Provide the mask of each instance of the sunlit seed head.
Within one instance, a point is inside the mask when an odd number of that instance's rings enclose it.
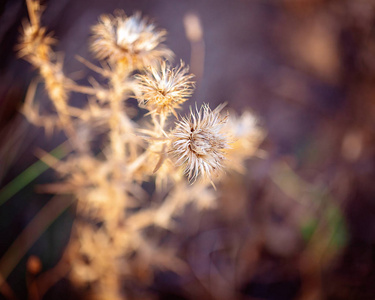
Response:
[[[45,8],[40,5],[39,1],[27,1],[27,5],[29,14],[29,21],[24,21],[22,24],[22,33],[17,48],[20,56],[21,56],[35,64],[37,59],[40,65],[42,59],[45,61],[47,60],[51,50],[50,47],[55,41],[50,34],[47,34],[45,27],[41,27],[40,21],[42,12]]]
[[[175,160],[176,164],[184,166],[185,172],[188,176],[189,180],[195,180],[200,177],[211,180],[221,172],[226,158],[226,152],[230,147],[231,139],[224,127],[227,121],[227,115],[221,115],[220,112],[225,105],[219,105],[213,112],[206,103],[200,110],[196,109],[196,112],[191,111],[189,116],[182,119],[177,125],[171,136],[171,145],[170,154]]]
[[[102,15],[98,24],[92,27],[93,36],[91,43],[91,49],[98,59],[107,59],[112,62],[117,62],[125,60],[134,65],[134,68],[141,68],[149,65],[153,65],[158,61],[164,58],[171,58],[174,53],[161,43],[165,40],[166,31],[156,29],[154,24],[149,23],[148,19],[141,17],[140,12],[128,17],[123,12],[118,12],[117,16],[106,15]]]
[[[56,42],[50,35],[46,33],[46,28],[35,25],[29,24],[25,22],[22,29],[22,34],[17,48],[19,51],[19,57],[25,57],[29,60],[33,60],[37,55],[41,59],[46,60],[51,50],[50,46]]]
[[[179,67],[171,68],[164,60],[157,68],[149,67],[145,75],[137,75],[137,85],[139,94],[138,99],[140,105],[148,109],[157,113],[166,115],[171,112],[176,115],[175,110],[176,109],[191,96],[194,86],[192,79],[195,75],[188,74],[189,68],[185,66],[183,62],[181,62]]]

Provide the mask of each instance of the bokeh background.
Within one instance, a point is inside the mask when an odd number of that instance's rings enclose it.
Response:
[[[267,152],[265,158],[249,161],[246,179],[233,178],[218,211],[208,213],[199,220],[190,220],[188,210],[180,223],[187,228],[180,237],[192,265],[211,278],[209,284],[203,285],[207,292],[197,292],[195,299],[369,299],[375,299],[375,17],[375,0],[225,0],[183,1],[45,0],[46,10],[41,22],[59,39],[55,48],[63,54],[64,71],[79,82],[91,72],[75,59],[75,55],[92,58],[87,49],[90,28],[102,13],[112,13],[117,7],[129,14],[139,10],[169,32],[166,44],[176,53],[176,62],[180,59],[191,65],[191,72],[197,74],[197,86],[191,102],[209,102],[213,108],[224,101],[238,113],[250,107],[268,134],[261,148]],[[57,132],[49,137],[40,129],[28,124],[20,112],[30,80],[37,76],[29,64],[17,58],[15,49],[23,19],[27,17],[26,4],[20,0],[3,0],[0,5],[0,257],[4,257],[11,245],[49,200],[51,195],[38,193],[38,186],[56,181],[54,171],[44,171],[42,163],[17,180],[9,193],[9,184],[37,160],[36,149],[52,150],[64,140],[64,134]],[[27,299],[29,283],[34,277],[32,259],[43,274],[57,264],[69,239],[74,210],[74,205],[57,217],[52,224],[44,224],[40,232],[28,232],[14,249],[26,252],[11,271],[7,281],[18,298]],[[148,289],[158,299],[189,299],[186,287],[195,287],[191,278],[159,271]],[[80,294],[64,277],[49,289],[43,299],[80,299]],[[195,39],[186,35],[186,26],[192,26],[191,16],[198,17],[203,35]],[[84,96],[74,95],[73,102],[84,103]],[[46,95],[41,88],[36,92],[42,103]],[[200,229],[191,229],[191,222],[199,222]],[[232,275],[239,273],[241,280],[234,280]],[[130,298],[141,299],[135,291]],[[5,288],[2,284],[1,300]],[[30,235],[35,234],[35,243]]]

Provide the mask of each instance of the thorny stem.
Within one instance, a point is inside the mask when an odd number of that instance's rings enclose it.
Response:
[[[157,135],[160,136],[167,136],[166,131],[165,133],[164,129],[166,118],[166,116],[164,115],[159,115],[159,121],[155,112],[152,112],[151,115],[152,121],[154,125],[154,132],[159,134]]]
[[[163,131],[164,131],[165,122],[166,120],[166,116],[163,114],[161,114],[160,117],[160,126]]]
[[[57,111],[58,118],[60,119],[62,126],[67,134],[67,136],[71,138],[73,143],[76,147],[80,151],[84,152],[85,150],[82,143],[80,143],[76,134],[71,118],[69,114],[67,102],[68,97],[67,92],[64,86],[64,82],[69,81],[58,67],[58,65],[54,64],[47,59],[46,61],[42,61],[35,66],[39,67],[41,75],[42,75],[46,84],[46,88],[49,96],[53,103]]]
[[[110,108],[112,112],[112,115],[109,121],[110,131],[109,135],[111,148],[116,165],[114,165],[113,175],[114,175],[113,179],[115,183],[109,186],[112,195],[113,211],[113,218],[107,223],[108,231],[113,233],[119,225],[120,220],[123,218],[123,213],[126,202],[126,196],[124,195],[122,187],[119,181],[122,175],[120,162],[126,161],[128,155],[127,142],[122,135],[126,134],[133,133],[133,129],[130,125],[130,119],[126,114],[123,108],[124,92],[126,83],[126,79],[129,75],[131,71],[130,66],[125,62],[120,62],[114,67],[112,76],[110,77],[109,86],[109,90]],[[125,118],[125,122],[121,122],[121,118]]]
[[[110,136],[111,148],[115,158],[118,162],[124,160],[125,156],[125,145],[121,137],[122,133],[121,126],[121,119],[123,111],[122,107],[123,93],[123,78],[128,75],[128,71],[121,66],[123,65],[118,65],[114,70],[113,76],[110,79],[110,90],[109,94],[110,96],[110,107],[112,112],[112,116],[110,120]],[[124,113],[123,117],[128,118]]]
[[[36,11],[38,11],[40,8],[39,2],[31,0],[26,0],[28,12],[31,24],[34,26],[37,26],[39,22]]]
[[[46,37],[43,32],[42,38],[37,35],[32,37],[31,42],[32,47],[26,51],[25,55],[27,60],[38,69],[45,82],[45,87],[51,100],[56,108],[58,117],[63,127],[67,134],[72,140],[73,143],[79,150],[84,151],[83,144],[79,142],[68,111],[68,95],[64,85],[70,81],[63,73],[61,65],[59,62],[54,62],[53,57],[56,56],[50,47],[49,43],[45,41]],[[27,0],[27,6],[29,14],[31,28],[34,28],[33,32],[37,33],[37,32],[41,31],[40,20],[40,6],[38,1]]]

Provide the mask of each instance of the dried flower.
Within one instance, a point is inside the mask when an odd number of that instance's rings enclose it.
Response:
[[[55,41],[50,35],[46,34],[46,28],[42,27],[42,28],[28,24],[23,24],[23,35],[21,36],[20,43],[18,47],[20,57],[26,57],[29,61],[34,62],[35,60],[35,54],[38,52],[39,58],[46,59],[49,54],[50,50],[50,45],[54,43]]]
[[[258,149],[266,134],[264,130],[259,126],[258,121],[254,114],[249,111],[244,111],[241,116],[237,116],[235,113],[230,115],[228,122],[228,129],[231,133],[235,140],[233,144],[231,144],[231,148],[228,152],[228,156],[230,159],[230,164],[226,164],[228,168],[242,173],[246,172],[244,161],[254,156],[259,155],[265,154]]]
[[[22,25],[22,33],[19,42],[18,48],[20,57],[24,57],[31,62],[39,65],[49,59],[51,49],[50,46],[56,42],[54,38],[52,38],[51,34],[47,34],[47,29],[40,26],[40,20],[43,9],[38,1],[28,0],[28,6],[30,21],[24,21]]]
[[[137,75],[138,83],[138,89],[141,94],[138,98],[140,105],[144,106],[151,111],[155,111],[157,113],[166,115],[171,112],[176,115],[175,109],[179,108],[182,103],[186,101],[188,97],[190,97],[193,91],[194,82],[191,79],[195,76],[192,74],[188,74],[189,68],[185,66],[181,60],[180,66],[172,69],[164,60],[158,68],[149,67],[145,75]]]
[[[163,58],[169,58],[173,56],[173,52],[160,43],[165,40],[166,30],[156,30],[154,23],[153,25],[145,18],[141,18],[140,12],[128,17],[121,11],[118,16],[102,15],[98,24],[92,27],[93,37],[91,45],[91,49],[95,54],[98,59],[108,59],[113,62],[126,61],[132,64],[134,68],[141,68],[145,66],[152,65],[157,61]]]
[[[221,116],[220,112],[226,104],[219,105],[213,112],[206,103],[200,110],[196,109],[196,116],[192,110],[189,116],[182,119],[177,125],[171,136],[171,147],[170,152],[173,157],[177,159],[176,164],[185,166],[185,173],[188,174],[189,180],[196,180],[200,175],[204,178],[211,180],[213,175],[218,175],[223,168],[223,165],[226,158],[226,150],[230,148],[231,140],[229,136],[224,130],[223,126],[227,121],[227,115]]]

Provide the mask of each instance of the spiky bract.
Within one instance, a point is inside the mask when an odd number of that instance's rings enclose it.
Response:
[[[196,113],[191,110],[190,115],[182,119],[177,125],[171,136],[171,146],[170,153],[176,160],[176,164],[185,166],[185,171],[190,180],[195,180],[200,176],[212,181],[213,176],[217,176],[223,168],[223,164],[226,158],[226,150],[230,148],[231,139],[223,127],[227,121],[227,115],[221,115],[220,112],[225,105],[219,105],[213,112],[206,103],[200,110],[196,109]]]
[[[145,75],[139,75],[136,77],[138,81],[137,86],[140,94],[138,95],[139,104],[144,107],[159,114],[167,115],[171,112],[176,115],[175,109],[179,108],[181,104],[187,100],[191,95],[193,91],[194,83],[191,79],[195,76],[192,74],[188,74],[189,68],[185,66],[183,62],[181,62],[179,67],[172,68],[164,61],[162,61],[158,68],[149,67],[147,70]]]
[[[169,58],[173,56],[172,51],[162,44],[165,39],[166,31],[156,29],[154,24],[150,23],[147,18],[141,18],[140,12],[128,17],[121,10],[116,16],[108,15],[102,15],[98,24],[92,27],[93,36],[92,38],[91,49],[98,59],[107,59],[113,63],[124,61],[131,64],[135,70],[149,65],[153,65],[158,61],[164,58]]]

